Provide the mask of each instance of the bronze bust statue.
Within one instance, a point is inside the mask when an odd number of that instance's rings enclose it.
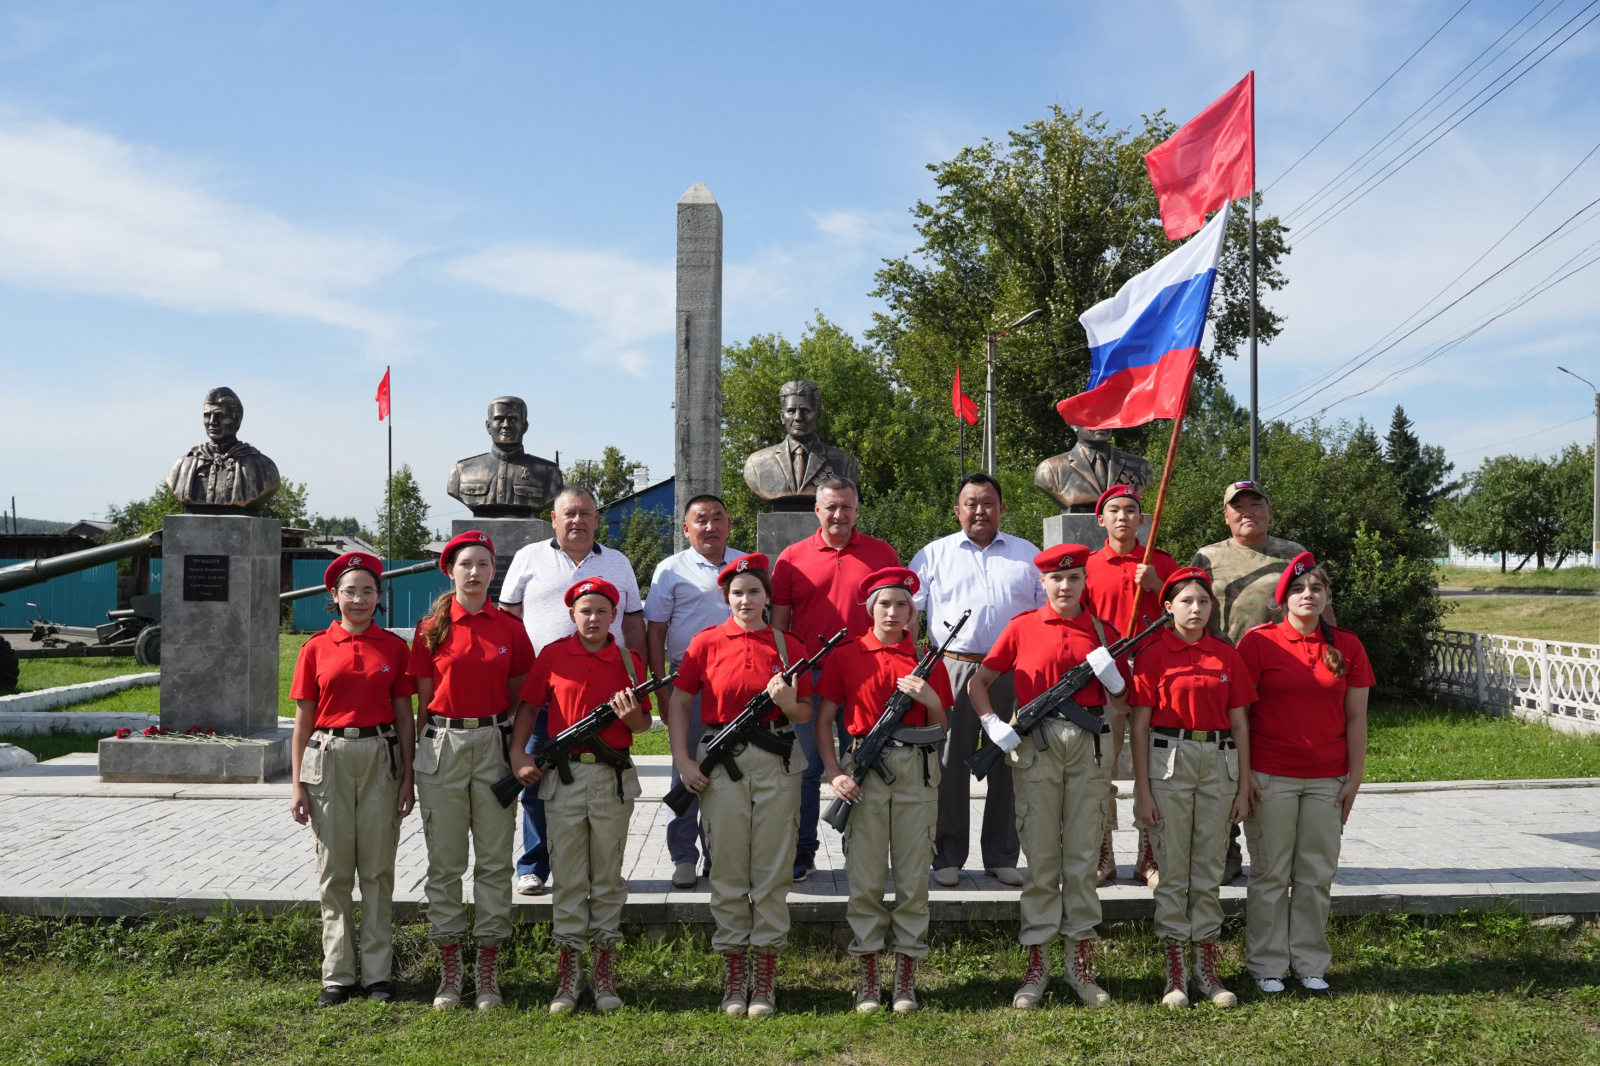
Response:
[[[492,451],[458,461],[450,473],[447,489],[448,494],[466,505],[475,517],[535,517],[560,493],[564,483],[559,467],[553,462],[524,452],[522,442],[529,425],[526,403],[518,397],[502,396],[490,401],[485,426],[493,443]]]
[[[273,461],[251,446],[236,439],[243,415],[243,404],[232,388],[220,387],[209,391],[204,399],[203,418],[209,441],[192,448],[171,467],[166,478],[167,485],[187,513],[208,514],[256,514],[281,485],[279,472]]]
[[[1057,501],[1066,513],[1093,513],[1095,504],[1103,490],[1115,484],[1127,484],[1137,493],[1141,493],[1155,481],[1153,468],[1145,458],[1118,450],[1110,445],[1111,430],[1075,428],[1077,436],[1076,444],[1069,451],[1043,460],[1036,469],[1035,485]]]
[[[779,393],[781,416],[788,433],[782,442],[749,454],[744,469],[744,480],[755,495],[774,504],[774,510],[809,510],[815,505],[816,484],[831,477],[843,477],[859,484],[859,464],[854,456],[821,441],[816,432],[822,411],[819,385],[805,381],[789,381],[782,386]]]

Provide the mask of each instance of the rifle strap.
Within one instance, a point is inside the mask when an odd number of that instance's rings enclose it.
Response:
[[[1091,613],[1090,620],[1101,646],[1105,648],[1108,644],[1104,627],[1100,619]],[[1102,765],[1102,752],[1099,734],[1094,734],[1092,738],[1094,748],[1096,765]]]
[[[792,732],[781,736],[764,727],[757,727],[749,731],[745,738],[749,744],[776,755],[783,759],[786,773],[795,738]]]
[[[790,666],[784,631],[775,626],[771,626],[777,652],[784,671],[787,672]]]
[[[633,765],[631,757],[614,748],[597,735],[590,742],[590,747],[597,761],[609,766],[614,772],[616,783],[616,791],[619,802],[625,802],[623,773]]]
[[[636,668],[633,661],[633,652],[625,646],[620,646],[619,650],[621,654],[622,663],[631,687],[637,687],[639,683]],[[1104,644],[1103,633],[1101,639]]]

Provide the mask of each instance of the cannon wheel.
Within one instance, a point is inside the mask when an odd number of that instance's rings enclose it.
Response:
[[[134,645],[134,658],[138,664],[148,666],[160,665],[160,628],[159,624],[148,626],[139,632]]]
[[[19,677],[19,661],[14,650],[7,641],[0,637],[0,695],[7,695],[15,692]]]

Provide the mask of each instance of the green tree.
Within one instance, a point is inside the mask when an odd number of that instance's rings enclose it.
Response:
[[[1396,406],[1385,442],[1385,458],[1400,484],[1405,497],[1404,504],[1414,524],[1419,526],[1432,521],[1438,500],[1459,488],[1459,482],[1446,483],[1446,479],[1455,467],[1445,459],[1444,449],[1437,445],[1423,445],[1415,433],[1411,422],[1400,405]]]
[[[107,537],[107,542],[130,539],[162,528],[165,516],[183,513],[182,505],[164,482],[157,485],[151,496],[141,500],[133,500],[120,507],[114,503],[107,505],[107,519],[113,527]]]
[[[306,484],[284,480],[278,490],[270,497],[260,513],[264,517],[278,519],[283,527],[301,529],[308,528],[310,521],[307,506],[308,490]]]
[[[1554,554],[1560,530],[1555,485],[1550,464],[1541,459],[1504,455],[1487,459],[1466,480],[1464,490],[1439,508],[1440,526],[1453,544],[1466,551],[1501,555],[1502,572],[1506,569],[1506,557],[1513,553],[1525,556],[1515,569],[1520,571],[1530,559],[1537,559],[1538,568],[1542,569],[1546,555]]]
[[[609,445],[604,448],[602,460],[578,460],[562,474],[566,485],[585,489],[594,494],[599,505],[603,507],[633,492],[633,473],[640,464],[628,460],[618,448]]]
[[[1002,144],[986,140],[930,167],[940,194],[933,203],[919,202],[912,210],[922,243],[910,256],[885,261],[874,293],[888,303],[867,336],[879,345],[898,382],[931,410],[947,405],[952,372],[962,362],[973,381],[983,358],[985,333],[1002,327],[1033,308],[1047,308],[1047,318],[1003,339],[996,378],[998,446],[1004,464],[1020,469],[1072,445],[1072,434],[1054,411],[1054,403],[1085,388],[1090,362],[1078,316],[1175,247],[1166,239],[1142,156],[1176,128],[1160,114],[1145,117],[1141,130],[1111,129],[1103,118],[1055,107],[1049,117],[1028,124]],[[1202,383],[1216,380],[1216,356],[1233,355],[1248,329],[1247,226],[1241,211],[1231,222],[1212,311],[1216,346],[1202,359]],[[1275,290],[1287,283],[1280,264],[1289,251],[1285,227],[1272,215],[1258,222],[1258,290]],[[1263,304],[1258,311],[1258,336],[1269,343],[1282,328],[1282,318]],[[1120,431],[1116,442],[1127,450],[1143,450],[1150,427]],[[953,451],[957,427],[948,417],[937,423],[937,450]]]
[[[632,566],[642,596],[647,596],[656,566],[673,552],[672,518],[665,508],[634,508],[623,528],[620,541],[614,545],[628,560]],[[603,523],[600,530],[602,542],[610,543],[605,535],[606,527]]]
[[[375,535],[363,527],[355,516],[342,517],[336,516],[323,516],[319,514],[311,516],[308,522],[309,530],[316,536],[346,536],[360,539],[370,544],[374,542]]]
[[[393,558],[398,559],[420,559],[425,557],[426,546],[433,538],[427,524],[429,509],[409,464],[405,464],[394,473],[390,485],[393,494],[394,532]],[[375,546],[380,551],[388,551],[389,520],[386,506],[377,511]]]
[[[1556,500],[1556,516],[1559,529],[1554,544],[1560,553],[1554,565],[1558,569],[1569,552],[1592,552],[1593,542],[1594,467],[1594,445],[1582,447],[1571,443],[1551,464],[1551,484]]]

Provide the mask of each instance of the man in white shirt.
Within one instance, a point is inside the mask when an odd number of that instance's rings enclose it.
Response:
[[[745,553],[726,545],[731,523],[723,501],[713,494],[693,496],[684,508],[683,528],[689,547],[661,561],[655,569],[644,610],[649,667],[658,678],[677,668],[694,634],[727,621],[731,611],[723,599],[717,578],[722,567]],[[682,815],[674,815],[666,825],[667,846],[674,866],[671,883],[677,889],[693,889],[697,882],[697,867],[703,838],[696,799]],[[689,750],[697,750],[703,730],[697,694],[690,711]],[[674,766],[671,786],[678,785],[678,774]]]
[[[939,643],[965,609],[974,612],[946,654],[945,663],[957,701],[949,720],[949,733],[943,751],[933,866],[935,882],[946,887],[956,887],[969,850],[970,772],[965,761],[977,746],[982,728],[967,696],[967,683],[1010,620],[1020,613],[1044,605],[1044,593],[1032,560],[1040,549],[1025,539],[999,531],[1004,508],[999,482],[982,472],[967,475],[960,483],[954,511],[962,530],[926,545],[909,563],[923,583],[914,604],[927,612],[926,629],[930,642]],[[1017,869],[1020,846],[1015,821],[1011,768],[1003,764],[989,774],[980,839],[984,871],[1010,887],[1024,883]],[[1016,701],[1010,675],[1003,675],[989,689],[996,713],[1007,719]]]
[[[597,501],[588,490],[568,485],[553,502],[552,517],[556,537],[520,548],[509,565],[500,594],[500,607],[522,620],[536,651],[576,630],[564,599],[567,589],[582,577],[601,577],[612,583],[623,597],[610,630],[615,639],[643,656],[646,652],[643,607],[632,565],[620,551],[604,548],[594,541],[599,519]],[[524,895],[542,892],[550,873],[543,804],[536,785],[522,791],[524,852],[517,864],[516,890]],[[547,739],[546,713],[540,708],[526,752],[535,755]]]

